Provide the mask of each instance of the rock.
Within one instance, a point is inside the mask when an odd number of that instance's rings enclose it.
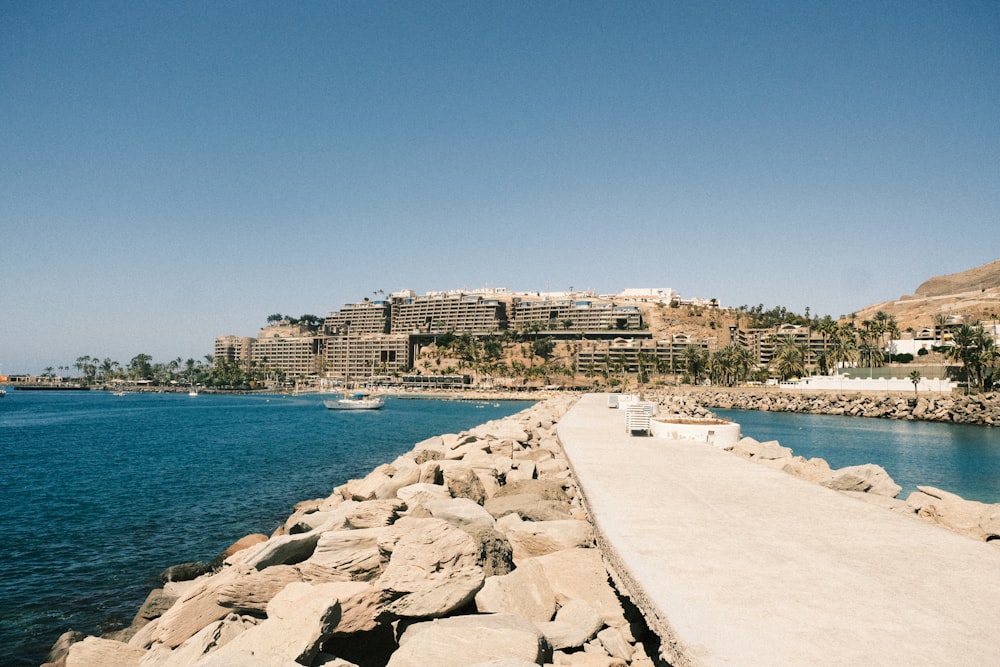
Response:
[[[283,665],[291,663],[310,664],[318,652],[321,642],[329,637],[342,617],[338,591],[353,584],[333,583],[314,585],[303,583],[291,583],[267,604],[267,619],[243,632],[223,646],[196,663],[199,667],[218,667],[249,664],[254,665]]]
[[[493,516],[475,501],[466,497],[455,497],[447,500],[435,500],[426,504],[426,508],[431,516],[445,521],[471,534],[487,529],[492,529],[495,522]]]
[[[67,631],[62,634],[51,647],[46,659],[46,664],[61,662],[65,662],[65,658],[69,651],[72,645],[83,640],[87,635],[81,632],[73,631]]]
[[[631,658],[633,651],[631,645],[627,642],[619,628],[615,627],[610,627],[598,632],[597,636],[606,653],[612,657],[627,661]]]
[[[745,458],[754,459],[771,459],[769,460],[788,458],[792,458],[792,450],[786,447],[782,447],[777,441],[769,441],[761,443],[752,438],[744,437],[735,444],[732,449],[733,453]]]
[[[370,581],[378,577],[382,572],[385,562],[378,545],[387,528],[329,531],[320,536],[315,550],[308,562],[341,573],[346,577],[358,581]]]
[[[398,517],[400,512],[405,506],[403,502],[397,498],[373,500],[360,503],[346,514],[345,519],[348,527],[354,529],[376,528],[391,525]]]
[[[863,465],[846,467],[832,471],[829,477],[820,483],[824,486],[837,490],[846,491],[859,491],[896,498],[902,488],[893,481],[883,467],[873,464],[865,464]]]
[[[540,495],[531,493],[491,497],[484,503],[484,507],[489,514],[498,519],[511,514],[515,514],[526,520],[533,521],[546,521],[563,520],[571,518],[571,505],[567,502],[552,500],[544,500]]]
[[[211,563],[212,569],[218,569],[227,558],[239,552],[266,541],[269,537],[260,533],[247,535],[241,538],[228,547],[215,558]]]
[[[500,497],[524,494],[536,495],[542,499],[570,503],[570,498],[566,492],[561,481],[533,479],[535,480],[521,480],[507,484],[498,491],[495,497]]]
[[[71,645],[66,655],[66,667],[138,667],[142,658],[146,654],[146,650],[128,645],[121,642],[91,636]]]
[[[218,603],[218,591],[250,573],[250,569],[241,569],[235,566],[225,569],[211,577],[205,577],[183,595],[158,619],[152,632],[148,633],[148,643],[158,642],[169,648],[177,647],[209,624],[224,618],[232,611]]]
[[[570,600],[584,600],[600,614],[604,624],[613,627],[627,626],[623,609],[616,593],[610,584],[601,553],[597,549],[581,548],[561,551],[538,557],[535,561],[542,566],[550,585],[556,596],[557,603],[564,607]]]
[[[424,483],[418,483],[401,488],[397,492],[397,496],[406,503],[407,508],[413,509],[416,506],[422,505],[434,500],[443,500],[450,499],[451,495],[448,489],[442,486]]]
[[[991,534],[983,526],[984,519],[991,532],[996,530],[992,522],[998,511],[996,505],[988,505],[975,501],[969,501],[957,495],[930,486],[918,486],[918,491],[911,493],[905,503],[914,508],[920,518],[945,527],[959,533],[978,540],[988,540]]]
[[[483,569],[485,578],[496,575],[503,575],[513,571],[514,567],[511,544],[502,534],[492,529],[481,530],[471,534],[477,548],[477,562]]]
[[[341,487],[341,493],[346,500],[364,501],[376,499],[377,490],[392,479],[388,473],[392,471],[390,466],[383,465],[378,467],[365,477],[361,479],[350,480]]]
[[[394,475],[375,489],[375,499],[389,499],[396,498],[398,489],[414,484],[419,483],[422,470],[418,465],[414,464],[404,469],[398,469]]]
[[[142,660],[142,667],[187,667],[228,643],[248,629],[258,624],[259,620],[252,617],[230,614],[223,619],[210,624],[172,651],[162,647],[153,648]]]
[[[515,514],[510,514],[497,523],[497,529],[505,535],[511,544],[514,563],[530,558],[562,550],[593,546],[594,540],[594,532],[589,522],[573,519],[535,522],[522,520]]]
[[[294,564],[308,559],[312,554],[321,535],[318,529],[307,533],[288,535],[280,535],[256,546],[234,555],[226,562],[235,563],[237,558],[241,565],[255,568],[261,570],[273,565],[284,564]]]
[[[380,542],[381,551],[392,553],[389,562],[375,584],[394,600],[385,606],[386,617],[431,618],[443,616],[470,602],[484,583],[483,569],[478,565],[478,550],[470,534],[438,518],[416,519],[405,517],[391,527]]]
[[[802,457],[793,457],[789,459],[778,459],[784,462],[781,468],[784,471],[811,482],[818,483],[829,478],[832,472],[828,463],[823,458],[811,458],[807,460]]]
[[[486,492],[484,486],[475,472],[471,467],[450,467],[444,471],[444,482],[453,497],[470,499],[477,504],[482,504],[486,498]]]
[[[410,625],[400,639],[399,646],[390,659],[386,667],[466,667],[477,663],[506,659],[515,659],[538,665],[547,661],[549,651],[544,638],[532,622],[508,614],[458,616]]]
[[[190,581],[211,571],[210,564],[203,562],[189,562],[171,566],[162,571],[159,576],[159,580],[164,583],[175,581]]]
[[[567,602],[556,614],[555,620],[537,625],[553,649],[578,648],[594,637],[604,624],[600,614],[586,602],[578,599],[574,599]]]
[[[544,623],[551,620],[556,610],[555,595],[549,584],[544,571],[538,563],[529,559],[511,573],[487,578],[482,588],[475,596],[476,609],[481,613],[510,613],[537,623]]]

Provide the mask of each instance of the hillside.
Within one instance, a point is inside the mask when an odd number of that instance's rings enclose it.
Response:
[[[869,320],[877,311],[883,311],[896,317],[899,327],[904,330],[910,327],[917,329],[932,326],[935,315],[940,314],[963,316],[967,320],[996,320],[1000,311],[1000,259],[959,273],[929,278],[919,286],[913,295],[906,295],[897,300],[871,305],[856,312],[857,321]]]

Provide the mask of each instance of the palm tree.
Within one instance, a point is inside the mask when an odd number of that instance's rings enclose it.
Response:
[[[806,359],[807,351],[804,345],[795,341],[792,336],[786,336],[779,345],[771,362],[771,367],[778,375],[781,380],[786,380],[790,378],[803,375],[806,369]]]
[[[696,345],[691,344],[686,346],[684,350],[684,361],[686,370],[692,380],[692,384],[699,384],[702,375],[708,366],[709,357],[707,351]]]
[[[921,374],[919,370],[914,370],[909,374],[909,378],[913,385],[914,386],[915,396],[918,394],[917,388],[922,378]]]

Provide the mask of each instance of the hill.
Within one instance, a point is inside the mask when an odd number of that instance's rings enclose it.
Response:
[[[914,294],[901,296],[898,300],[871,305],[860,310],[855,314],[858,321],[869,319],[880,310],[896,317],[899,327],[904,330],[910,327],[917,329],[933,326],[934,316],[940,314],[962,316],[966,321],[998,319],[1000,312],[1000,259],[962,272],[930,278],[918,286]]]

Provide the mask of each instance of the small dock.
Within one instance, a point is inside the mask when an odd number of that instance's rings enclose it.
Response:
[[[1000,665],[1000,545],[983,543],[746,460],[708,444],[626,434],[624,411],[609,408],[606,394],[584,395],[559,422],[558,432],[597,529],[601,546],[619,586],[632,598],[663,642],[663,656],[675,666],[865,665]]]

